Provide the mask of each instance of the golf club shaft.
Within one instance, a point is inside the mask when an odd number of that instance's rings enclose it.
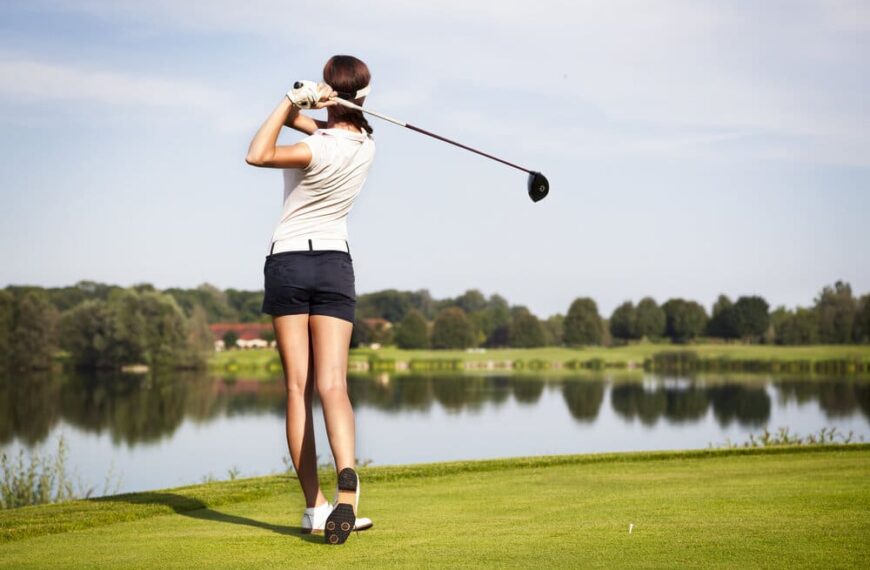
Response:
[[[530,170],[517,165],[502,159],[436,134],[410,124],[364,108],[344,99],[336,98],[331,99],[341,105],[350,108],[372,115],[387,121],[456,146],[510,166],[526,173],[530,173]]]

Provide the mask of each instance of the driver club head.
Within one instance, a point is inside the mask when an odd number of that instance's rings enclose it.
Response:
[[[538,202],[547,196],[549,191],[549,183],[546,177],[542,173],[534,171],[530,171],[528,181],[528,193],[533,202]]]

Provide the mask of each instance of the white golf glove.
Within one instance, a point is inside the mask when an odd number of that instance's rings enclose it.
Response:
[[[332,89],[324,83],[317,83],[307,80],[297,81],[294,87],[286,95],[291,102],[298,107],[304,109],[310,109],[315,108],[320,101],[326,101],[332,93]]]

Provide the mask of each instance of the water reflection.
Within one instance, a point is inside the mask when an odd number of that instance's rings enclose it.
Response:
[[[811,383],[797,379],[785,379],[776,383],[784,403],[793,400],[799,403],[810,403],[818,399],[820,407],[830,419],[852,416],[859,410],[863,416],[870,418],[870,382],[848,382],[832,381],[824,382],[823,389],[816,389]]]
[[[544,383],[537,379],[521,378],[515,378],[511,384],[513,396],[519,404],[532,405],[537,403],[543,393]]]
[[[604,399],[604,383],[601,381],[592,381],[588,382],[568,382],[563,384],[562,391],[563,397],[573,418],[579,421],[586,422],[592,422],[598,415],[602,403]]]
[[[86,432],[102,433],[107,430],[115,444],[122,443],[132,445],[156,441],[172,435],[184,420],[204,423],[221,416],[255,414],[265,411],[283,415],[283,387],[272,382],[224,380],[200,374],[140,375],[117,373],[71,373],[67,375],[52,375],[46,374],[9,377],[0,380],[0,445],[9,444],[15,437],[30,446],[46,439],[54,426],[61,420]]]
[[[660,387],[650,390],[635,384],[624,384],[612,388],[611,397],[614,410],[622,417],[629,419],[638,418],[644,425],[653,425],[663,418],[672,423],[683,423],[697,421],[704,417],[712,406],[714,417],[722,427],[727,426],[734,420],[743,425],[763,425],[769,418],[771,411],[771,401],[764,387],[748,386],[733,384],[719,386],[701,387],[693,385],[683,388]]]
[[[44,373],[35,373],[31,375],[0,379],[0,445],[8,444],[14,438],[18,438],[29,446],[45,440],[61,413],[62,404],[60,394],[63,383],[60,377]]]
[[[499,375],[485,376],[444,373],[434,374],[351,376],[349,383],[350,395],[355,407],[376,409],[390,415],[412,412],[431,413],[435,407],[448,414],[498,413],[499,409],[513,402],[518,408],[535,408],[547,389],[559,392],[571,418],[579,424],[591,424],[598,420],[606,401],[617,418],[651,427],[661,421],[676,425],[697,423],[711,411],[718,425],[764,426],[770,418],[774,407],[815,404],[830,420],[860,416],[870,419],[870,382],[854,378],[806,379],[791,377],[733,381],[727,377],[673,378],[646,375],[639,379],[618,379],[606,375],[571,378]],[[169,438],[185,420],[204,425],[220,417],[267,415],[284,417],[284,389],[280,380],[217,378],[201,374],[145,375],[72,373],[68,375],[35,374],[0,379],[0,445],[8,445],[15,439],[28,446],[43,442],[61,420],[85,432],[109,433],[113,443],[133,446]]]

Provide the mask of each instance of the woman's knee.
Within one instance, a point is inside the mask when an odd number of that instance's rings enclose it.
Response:
[[[345,378],[341,377],[342,378],[324,379],[322,381],[318,378],[317,386],[318,394],[321,400],[322,401],[329,400],[333,400],[337,398],[345,399],[348,398],[347,386]]]
[[[292,370],[285,373],[285,386],[289,396],[304,396],[309,387],[308,370],[303,371],[305,372]]]

